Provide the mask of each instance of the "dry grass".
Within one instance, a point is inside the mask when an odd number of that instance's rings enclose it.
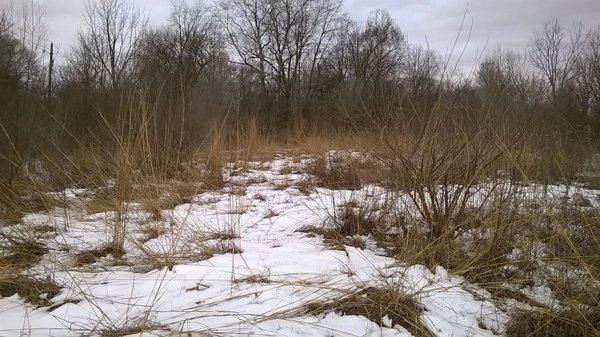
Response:
[[[303,228],[299,230],[299,232],[308,233],[309,236],[319,235],[322,236],[325,244],[329,249],[338,250],[345,250],[345,247],[348,246],[364,249],[365,247],[365,242],[363,238],[359,236],[346,236],[342,235],[334,229],[327,229],[320,227],[309,226]]]
[[[592,336],[600,336],[600,311],[597,307],[591,310],[570,308],[559,312],[553,312],[545,310],[527,311],[521,311],[513,315],[507,329],[507,336],[512,337],[569,337]]]
[[[167,247],[162,251],[158,252],[147,248],[138,243],[138,247],[144,254],[143,264],[148,266],[152,269],[172,268],[175,265],[187,262],[196,262],[209,259],[216,255],[231,254],[241,254],[243,251],[233,242],[229,240],[220,240],[216,242],[204,242],[211,239],[201,234],[201,238],[203,239],[190,241],[190,238],[178,238],[186,241],[185,244],[179,243],[181,247],[177,248]],[[230,237],[228,234],[226,237]]]
[[[500,187],[487,179],[494,176],[494,171],[508,161],[514,163],[516,171],[523,169],[512,156],[515,149],[513,140],[490,137],[486,132],[469,133],[465,130],[455,130],[455,134],[442,131],[434,124],[417,136],[384,137],[385,147],[370,148],[371,157],[386,165],[393,174],[378,176],[388,180],[385,186],[396,191],[397,196],[410,195],[409,205],[418,211],[418,215],[407,217],[400,216],[379,227],[379,231],[367,230],[372,227],[368,221],[358,220],[351,216],[339,217],[346,220],[338,224],[338,232],[330,230],[319,232],[331,241],[340,242],[354,233],[370,233],[387,252],[402,264],[422,264],[432,268],[439,265],[490,291],[496,299],[511,298],[543,310],[544,306],[518,290],[541,282],[550,286],[562,303],[577,308],[585,307],[587,313],[562,313],[567,317],[551,319],[547,315],[537,320],[535,315],[521,331],[516,317],[512,335],[524,336],[541,331],[540,336],[553,329],[565,334],[576,331],[574,335],[597,335],[597,328],[591,319],[598,308],[598,301],[592,300],[598,296],[598,289],[594,285],[598,280],[598,212],[585,210],[591,203],[574,196],[565,210],[547,213],[548,204],[531,211],[520,204],[518,184]],[[326,181],[326,166],[322,161],[313,172],[321,172],[321,181]],[[573,272],[560,266],[564,264],[583,272],[573,281]],[[341,174],[343,181],[357,181],[356,175]],[[385,205],[388,214],[393,214],[395,208]],[[482,183],[488,184],[485,191],[476,187]],[[563,322],[566,330],[552,326]],[[550,274],[565,269],[561,275]],[[516,258],[510,255],[515,252],[520,252]],[[390,232],[381,229],[396,228]],[[540,243],[545,249],[539,251]],[[346,168],[343,163],[335,164]],[[348,186],[330,186],[341,188]]]
[[[64,208],[69,205],[63,198],[46,193],[48,188],[38,183],[32,186],[30,182],[24,181],[20,183],[15,183],[7,184],[0,180],[0,219],[9,224],[14,224],[19,222],[26,213],[30,213],[47,212],[56,208]]]
[[[137,202],[157,220],[162,220],[162,211],[183,204],[192,203],[195,195],[224,186],[222,171],[228,161],[238,164],[232,175],[249,169],[251,160],[270,159],[281,152],[310,154],[314,159],[296,188],[307,195],[322,187],[331,189],[358,190],[371,183],[387,187],[397,195],[409,193],[409,203],[419,214],[413,217],[397,216],[398,206],[392,203],[377,205],[361,200],[338,207],[325,225],[302,230],[323,237],[328,248],[344,250],[347,245],[365,249],[365,237],[371,237],[401,264],[424,264],[432,269],[439,265],[490,291],[495,298],[511,298],[538,308],[544,307],[521,292],[504,287],[510,285],[517,289],[535,283],[534,274],[545,271],[537,264],[564,263],[585,273],[585,287],[578,286],[571,275],[546,276],[541,280],[550,286],[558,298],[573,308],[557,313],[542,311],[515,315],[508,334],[513,336],[544,335],[593,335],[598,333],[598,289],[586,286],[600,279],[599,240],[600,217],[597,211],[581,210],[591,201],[576,200],[563,213],[548,215],[532,214],[507,202],[490,207],[469,206],[476,186],[498,176],[498,169],[506,169],[511,179],[551,181],[575,179],[587,154],[573,153],[569,144],[548,148],[525,139],[499,136],[489,124],[475,130],[456,121],[436,120],[414,129],[405,125],[376,137],[367,133],[358,137],[340,133],[330,134],[298,130],[281,139],[262,133],[255,122],[229,130],[223,125],[214,125],[204,141],[184,149],[173,144],[163,147],[157,146],[144,118],[136,122],[133,111],[127,111],[127,123],[109,127],[114,136],[109,145],[83,144],[76,151],[50,163],[56,186],[82,186],[98,188],[85,206],[89,213],[113,211],[117,214],[111,243],[107,247],[81,252],[74,257],[76,266],[88,265],[109,254],[118,259],[124,255],[126,202]],[[429,332],[420,323],[420,309],[410,297],[391,289],[367,288],[334,301],[309,307],[311,313],[334,311],[363,315],[377,323],[386,315],[416,335],[428,336]],[[179,251],[154,252],[142,247],[145,242],[168,233],[160,228],[148,228],[139,244],[152,268],[170,267],[183,261],[197,261],[228,253],[237,254],[242,252],[232,241],[239,236],[233,230],[216,233],[200,233]],[[67,206],[64,200],[42,193],[47,187],[27,183],[21,186],[0,187],[1,217],[17,223],[25,213]],[[48,250],[33,240],[14,241],[0,261],[5,270],[20,271],[38,262]],[[1,278],[2,294],[17,293],[35,303],[41,293],[56,294],[57,286],[19,276]],[[102,335],[110,336],[144,331],[146,326],[106,331]],[[254,275],[234,282],[269,283],[269,277]],[[544,256],[533,255],[532,247],[536,242],[545,245]],[[351,151],[328,152],[333,149],[360,148],[364,155],[353,156]],[[232,186],[231,194],[246,194],[246,186]],[[514,260],[508,254],[518,248],[524,257]],[[193,233],[170,233],[184,241]],[[481,198],[490,201],[496,185]],[[292,173],[292,169],[284,168],[280,174]],[[109,179],[113,180],[113,187],[105,187]],[[171,146],[176,147],[176,155],[170,154]],[[209,240],[217,240],[217,244],[204,244]],[[265,181],[259,177],[253,183]],[[38,232],[53,228],[38,228]],[[291,187],[283,184],[278,189]]]
[[[559,213],[545,218],[546,222],[545,230],[537,234],[539,239],[548,246],[550,254],[549,258],[564,261],[572,265],[585,267],[584,269],[593,275],[595,279],[600,280],[600,255],[597,250],[600,246],[600,213],[597,209],[587,210],[576,208],[567,207]]]
[[[229,228],[224,230],[218,231],[208,231],[210,232],[203,234],[207,241],[208,240],[219,240],[224,241],[233,240],[240,237],[239,236],[238,232],[237,234],[234,228]]]
[[[0,265],[4,269],[10,266],[22,269],[30,267],[41,260],[42,256],[48,253],[48,249],[42,244],[31,239],[15,238],[3,235],[11,243],[9,247],[4,247],[4,255],[0,259]]]
[[[143,244],[149,241],[157,238],[162,235],[166,233],[166,229],[163,228],[158,226],[145,226],[142,230],[143,235],[144,233],[144,237],[139,240],[138,239],[139,243]]]
[[[510,149],[510,159],[504,164],[515,178],[527,181],[533,180],[546,183],[563,182],[568,182],[576,180],[578,175],[584,168],[586,164],[597,150],[590,143],[580,139],[576,140],[570,140],[562,135],[541,138],[534,134],[529,134],[529,136],[524,138],[519,146]]]
[[[112,255],[115,259],[119,260],[125,255],[125,251],[120,247],[109,245],[102,248],[83,251],[76,254],[75,257],[75,266],[81,267],[82,266],[95,263],[99,258],[105,257],[108,255]]]
[[[360,177],[357,173],[357,171],[352,168],[344,160],[330,159],[319,157],[311,165],[307,171],[315,177],[317,186],[333,189],[338,189],[357,190],[362,187],[362,183]]]
[[[443,235],[433,239],[428,236],[426,231],[419,228],[418,224],[404,225],[400,235],[381,235],[376,237],[379,245],[386,248],[388,253],[404,264],[423,264],[431,268],[439,265],[443,266],[454,274],[463,276],[470,282],[485,288],[498,300],[513,299],[538,309],[534,312],[527,312],[513,315],[509,331],[509,336],[598,336],[599,289],[598,285],[598,221],[597,212],[579,208],[567,207],[558,212],[539,211],[535,213],[518,208],[520,212],[512,211],[503,204],[485,213],[481,211],[471,215],[478,218],[471,221],[469,236]],[[519,290],[542,283],[548,285],[553,291],[554,295],[567,309],[560,311],[553,311]],[[519,255],[510,257],[517,250]]]
[[[296,187],[300,193],[301,193],[305,195],[309,195],[314,192],[315,192],[315,188],[317,184],[312,176],[304,175],[301,180],[297,183]]]
[[[121,207],[120,203],[130,201],[139,202],[144,210],[152,214],[157,220],[162,218],[161,211],[167,209],[171,209],[176,206],[192,202],[194,196],[209,190],[221,188],[223,184],[222,175],[210,172],[194,177],[187,177],[188,181],[176,180],[171,179],[167,180],[163,180],[159,177],[140,177],[136,178],[136,184],[131,186],[126,196],[119,196],[116,187],[106,187],[97,189],[94,193],[93,197],[86,202],[86,209],[88,213],[94,213],[114,211]]]
[[[113,211],[119,208],[121,206],[116,204],[117,199],[114,195],[118,192],[112,187],[104,187],[96,190],[93,195],[86,203],[86,209],[87,213],[92,214]]]
[[[136,194],[135,198],[141,205],[143,209],[152,214],[155,220],[162,220],[162,211],[172,209],[176,206],[193,202],[193,197],[208,190],[219,188],[223,183],[221,175],[212,172],[192,179],[188,181],[175,180],[161,181],[156,177],[157,182],[147,181],[136,188]]]
[[[383,178],[386,172],[381,165],[379,165],[374,161],[361,155],[356,155],[344,152],[339,153],[335,152],[328,152],[325,156],[321,155],[314,159],[306,171],[314,177],[313,183],[317,186],[332,189],[360,190],[365,184],[372,183],[381,183],[387,180]]]
[[[364,202],[362,205],[355,202],[349,202],[338,207],[325,221],[321,226],[308,226],[300,229],[300,232],[315,234],[323,237],[326,245],[331,249],[344,250],[346,246],[350,246],[365,249],[365,237],[368,236],[378,237],[384,234],[387,228],[387,222],[385,208],[381,209],[375,202]]]
[[[250,276],[241,278],[237,278],[232,281],[234,283],[242,283],[261,284],[266,284],[271,283],[271,279],[270,279],[269,275],[261,274],[256,274]]]
[[[334,215],[333,220],[333,224],[336,232],[343,236],[352,236],[359,235],[363,236],[371,234],[377,234],[383,230],[383,226],[382,221],[384,221],[383,216],[372,209],[367,207],[355,207],[351,204],[348,204],[341,206],[341,211]]]
[[[42,306],[48,306],[51,304],[50,299],[58,294],[61,288],[55,283],[49,280],[41,280],[29,277],[25,275],[17,274],[19,275],[0,276],[0,296],[7,297],[17,294],[26,301],[35,305]]]
[[[44,280],[33,278],[23,273],[24,270],[40,262],[43,256],[48,253],[48,249],[42,244],[31,239],[17,238],[3,235],[6,240],[10,242],[10,246],[3,249],[4,255],[0,257],[0,296],[7,297],[17,294],[26,301],[35,305],[42,306],[46,306],[50,305],[49,300],[60,292],[60,287],[52,281],[48,279]]]
[[[347,315],[358,315],[363,316],[375,323],[381,324],[385,316],[392,321],[392,326],[399,325],[405,328],[415,336],[422,337],[427,337],[432,336],[429,330],[425,327],[421,321],[422,308],[415,302],[414,298],[390,286],[381,288],[372,287],[350,293],[333,301],[312,303],[307,306],[307,313],[313,315],[317,315],[331,312],[335,312]]]
[[[400,235],[387,235],[378,237],[378,245],[386,249],[389,255],[394,257],[398,261],[408,264],[422,264],[431,268],[440,265],[445,267],[461,265],[467,259],[460,246],[455,240],[451,240],[447,237],[440,237],[433,241],[429,239],[425,233],[416,229],[411,229]]]
[[[94,332],[101,337],[118,337],[134,335],[138,335],[142,336],[151,331],[156,330],[165,330],[165,327],[151,321],[148,317],[143,316],[135,319],[130,319],[123,324],[102,326]],[[148,313],[144,314],[148,316]]]

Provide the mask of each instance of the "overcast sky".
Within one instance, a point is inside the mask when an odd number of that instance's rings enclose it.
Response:
[[[500,47],[523,52],[531,34],[542,26],[544,21],[557,17],[567,26],[579,21],[589,27],[600,25],[600,0],[413,0],[344,0],[345,9],[355,18],[361,20],[365,19],[370,11],[376,9],[386,9],[392,14],[412,44],[427,44],[444,55],[448,53],[459,31],[461,22],[466,11],[466,18],[457,54],[461,51],[469,38],[460,66],[465,70],[472,66],[484,48],[488,52]],[[32,0],[46,8],[50,39],[55,42],[60,52],[64,53],[72,43],[83,19],[83,0]],[[165,20],[169,12],[169,0],[129,0],[136,2],[148,16],[151,24],[159,24]],[[0,0],[0,4],[13,3],[17,7],[23,0]]]

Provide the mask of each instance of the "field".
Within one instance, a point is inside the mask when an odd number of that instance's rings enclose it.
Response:
[[[131,184],[127,202],[117,198],[118,183],[113,179],[96,188],[72,188],[35,195],[40,210],[25,213],[18,223],[2,228],[3,247],[0,309],[2,332],[35,336],[82,335],[210,336],[215,335],[337,336],[450,336],[545,335],[549,332],[588,336],[598,332],[598,235],[600,191],[581,183],[565,184],[523,183],[500,177],[467,185],[458,182],[437,185],[423,192],[426,201],[421,204],[418,190],[399,189],[397,178],[383,166],[387,161],[374,154],[345,150],[332,150],[319,154],[280,153],[273,160],[224,162],[217,175],[199,163],[197,181]],[[451,218],[436,235],[433,230],[438,223],[428,222],[426,215]]]
[[[567,5],[556,1],[542,11],[529,2],[479,1],[463,10],[447,1],[374,1],[383,9],[341,0],[178,0],[167,1],[105,0],[64,1],[0,0],[0,337],[8,336],[415,336],[600,337],[600,27],[595,19],[600,7],[590,1]],[[70,45],[54,43],[46,18],[56,27],[69,27]],[[432,29],[432,43],[411,35],[418,27]]]

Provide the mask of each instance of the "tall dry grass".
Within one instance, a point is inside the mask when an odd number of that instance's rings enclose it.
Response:
[[[331,247],[341,250],[346,244],[364,248],[364,236],[371,236],[400,263],[423,264],[431,268],[441,265],[485,289],[497,300],[514,299],[531,305],[526,325],[510,324],[508,333],[517,336],[563,331],[567,335],[598,333],[594,318],[598,311],[598,267],[598,217],[570,204],[550,214],[524,204],[518,193],[528,184],[569,183],[584,178],[581,173],[594,173],[592,145],[584,140],[555,139],[548,143],[513,124],[503,126],[490,122],[473,124],[457,118],[434,115],[417,123],[413,120],[377,130],[367,128],[307,129],[300,126],[280,134],[268,133],[255,118],[233,123],[229,118],[208,121],[207,132],[196,137],[181,132],[183,119],[174,118],[156,132],[156,104],[142,96],[132,95],[122,99],[114,118],[108,118],[102,110],[96,111],[104,129],[95,136],[82,139],[68,135],[76,146],[66,152],[55,142],[53,150],[39,154],[44,176],[27,169],[18,181],[4,182],[0,191],[5,218],[17,223],[24,214],[67,207],[66,201],[46,193],[63,187],[86,187],[94,193],[85,206],[88,212],[113,212],[111,241],[100,253],[122,251],[126,237],[130,202],[137,202],[158,220],[162,215],[161,211],[191,201],[191,197],[204,191],[221,188],[224,183],[222,172],[229,162],[238,165],[274,158],[277,154],[312,155],[315,160],[307,170],[316,179],[306,183],[333,189],[360,189],[366,184],[378,184],[388,189],[393,196],[390,201],[374,205],[365,200],[345,207],[334,215],[334,231],[314,231],[325,236]],[[335,303],[325,309],[374,315],[405,310],[414,317],[416,308],[409,299],[400,308],[382,308],[398,293],[372,290],[374,300],[354,305],[346,300]],[[13,259],[2,260],[6,270],[25,270],[30,255],[38,258],[44,248],[31,237],[10,237]],[[551,308],[532,300],[519,290],[542,281],[560,295],[561,308]],[[5,288],[33,296],[53,287],[32,281],[10,279],[7,273],[5,285],[22,284],[23,289]],[[584,271],[586,287],[579,287],[567,268],[557,275],[543,274],[556,264]],[[175,262],[148,250],[149,260],[156,266],[171,265]],[[414,214],[403,214],[397,204],[402,198],[404,207],[415,210]],[[535,249],[540,242],[547,247],[542,257]],[[194,247],[210,255],[212,247]],[[237,251],[227,245],[221,252]],[[427,335],[417,324],[414,330]],[[511,257],[516,250],[521,254],[515,259]]]
[[[325,188],[357,190],[368,184],[380,185],[389,191],[386,202],[376,201],[372,195],[342,205],[332,214],[324,227],[308,227],[303,230],[323,237],[329,248],[343,250],[345,246],[365,247],[365,236],[370,236],[401,264],[423,264],[432,269],[440,265],[487,291],[493,300],[503,307],[511,301],[521,302],[521,306],[509,306],[512,319],[507,328],[509,336],[567,336],[598,335],[600,331],[597,324],[599,284],[598,253],[597,211],[585,197],[574,195],[553,199],[548,190],[554,188],[551,184],[558,184],[568,191],[578,184],[594,186],[598,172],[594,144],[584,139],[557,138],[547,141],[536,132],[530,132],[527,124],[517,120],[505,125],[489,122],[473,126],[460,120],[433,115],[415,125],[412,121],[384,129],[377,137],[369,137],[353,144],[359,149],[357,156],[327,154],[316,158],[309,170],[314,178],[312,183]],[[558,304],[552,307],[528,294],[536,287],[549,287]],[[527,198],[533,193],[540,194],[539,200]]]

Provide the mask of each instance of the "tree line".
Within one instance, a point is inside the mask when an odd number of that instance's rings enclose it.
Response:
[[[0,89],[1,154],[14,172],[30,156],[48,144],[66,149],[88,140],[105,138],[123,118],[122,111],[130,111],[133,120],[143,109],[155,136],[168,133],[180,142],[197,138],[207,130],[212,120],[220,120],[233,126],[244,120],[253,120],[265,133],[280,134],[299,125],[305,128],[380,128],[399,123],[421,123],[426,116],[435,115],[476,126],[482,123],[516,123],[547,136],[560,132],[561,137],[596,139],[600,130],[600,27],[566,26],[557,19],[549,21],[531,37],[527,51],[494,50],[482,59],[474,76],[463,76],[451,62],[451,57],[409,42],[398,23],[384,10],[372,11],[364,22],[356,22],[343,9],[341,0],[218,0],[211,7],[200,1],[173,0],[168,20],[162,26],[151,26],[141,11],[126,0],[86,1],[84,23],[71,50],[64,54],[55,69],[48,69],[43,10],[27,2],[20,14],[5,6],[0,13]],[[54,83],[47,81],[49,72],[53,73]]]

